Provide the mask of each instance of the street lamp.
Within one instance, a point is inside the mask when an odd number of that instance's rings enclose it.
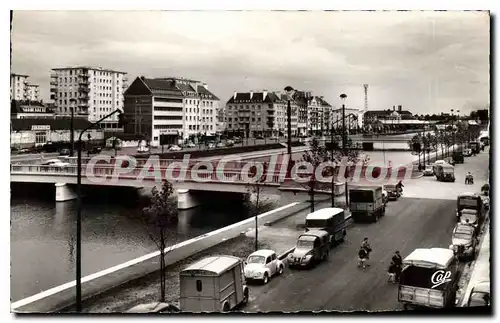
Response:
[[[347,99],[347,95],[346,94],[342,94],[341,93],[340,98],[342,101],[342,146],[343,156],[347,156],[347,138],[345,120],[345,100]],[[346,205],[349,205],[348,200],[348,188],[347,179],[346,177],[345,183],[345,187]]]
[[[81,175],[82,161],[82,137],[85,132],[90,129],[99,124],[106,119],[117,113],[119,118],[118,125],[122,127],[125,123],[125,118],[120,109],[116,109],[116,110],[107,115],[95,122],[91,124],[82,130],[79,136],[78,142],[77,167],[77,217],[76,250],[76,311],[81,313],[81,306],[82,308],[81,300],[81,261],[81,232],[82,230],[81,225],[82,219],[81,212],[82,214],[81,187],[81,181],[82,173]]]
[[[287,99],[287,137],[288,135],[287,142],[287,152],[290,159],[292,154],[291,145],[292,141],[291,136],[291,101],[293,98],[294,93],[295,95],[295,90],[290,86],[288,86],[284,88],[285,93],[286,91]]]
[[[74,107],[75,109],[74,104],[76,101],[76,99],[72,98],[69,100],[71,105],[70,108],[71,115],[70,120],[70,157],[73,157],[74,149]]]

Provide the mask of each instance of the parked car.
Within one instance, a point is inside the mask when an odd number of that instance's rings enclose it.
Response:
[[[434,174],[434,170],[432,165],[426,165],[425,170],[424,168],[423,175],[426,176],[433,176]]]
[[[197,146],[192,142],[187,142],[189,143],[185,144],[185,147],[190,148],[194,148]]]
[[[399,188],[394,184],[387,184],[385,185],[384,186],[384,190],[387,192],[389,201],[395,201],[399,198],[401,197],[401,189]]]
[[[221,142],[220,142],[216,144],[217,149],[218,148],[223,148],[227,146],[223,143]]]
[[[137,152],[140,153],[145,153],[149,152],[149,147],[145,146],[140,146],[137,148]]]
[[[234,145],[234,141],[230,140],[227,140],[225,145],[227,146],[225,147],[233,147]]]
[[[255,137],[255,139],[262,140],[264,139],[264,137],[260,135],[259,135]]]
[[[159,302],[154,302],[150,303],[140,304],[133,307],[126,311],[124,312],[127,313],[134,313],[138,314],[153,313],[173,313],[180,312],[180,309],[176,306],[172,304]]]
[[[171,145],[168,150],[171,151],[180,151],[183,149],[177,145]]]
[[[311,230],[306,233],[302,234],[298,237],[297,243],[295,249],[288,256],[287,261],[290,268],[297,267],[312,267],[323,260],[328,260],[330,247],[330,235],[327,231],[321,230]]]
[[[459,223],[455,227],[453,231],[452,238],[452,243],[449,248],[454,251],[454,254],[461,260],[467,260],[471,261],[475,258],[476,254],[476,250],[478,242],[477,232],[473,226],[467,224]]]
[[[59,156],[69,156],[71,152],[70,149],[61,149],[59,153]]]
[[[212,142],[209,142],[207,146],[208,146],[209,149],[212,149],[216,147],[216,144]]]
[[[102,147],[96,146],[94,147],[92,147],[89,151],[90,154],[100,154],[102,150]]]
[[[491,306],[490,281],[482,281],[474,285],[470,292],[467,303],[466,307],[476,307]]]
[[[284,265],[281,260],[278,259],[275,251],[266,249],[262,249],[255,252],[250,255],[245,262],[244,272],[246,280],[260,280],[263,284],[267,284],[270,278],[276,275],[281,275],[284,269]]]
[[[61,168],[69,166],[70,164],[66,162],[64,162],[58,159],[52,159],[45,161],[41,163],[42,166],[46,166],[57,167]]]

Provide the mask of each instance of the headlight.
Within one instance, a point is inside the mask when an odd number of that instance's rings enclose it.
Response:
[[[306,255],[305,254],[304,259],[308,260],[313,256],[311,255]]]

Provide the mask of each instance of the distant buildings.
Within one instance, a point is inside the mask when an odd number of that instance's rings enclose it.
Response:
[[[206,83],[180,78],[155,78],[137,77],[125,93],[124,112],[129,124],[125,127],[125,133],[143,135],[154,147],[163,144],[176,144],[186,140],[195,141],[200,135],[214,135],[217,131],[218,121],[220,117],[219,110],[219,98],[209,91]]]
[[[98,67],[79,66],[75,67],[56,68],[52,69],[50,85],[51,98],[56,106],[56,111],[59,116],[70,116],[72,108],[74,111],[74,116],[84,118],[92,122],[96,121],[117,109],[123,110],[123,93],[127,86],[127,82],[126,73]],[[112,130],[118,130],[118,116],[115,115],[100,124],[102,128]]]
[[[372,124],[374,121],[381,120],[410,120],[414,119],[414,118],[411,112],[406,110],[402,110],[402,106],[400,104],[396,111],[396,106],[393,106],[393,109],[381,110],[376,110],[366,111],[363,116],[363,124],[366,125]]]
[[[54,110],[43,104],[39,102],[12,100],[11,103],[11,119],[55,119],[55,114]]]
[[[29,101],[34,101],[39,102],[40,100],[39,86],[34,84],[30,84],[28,80],[29,76],[28,75],[14,74],[10,74],[10,100]]]

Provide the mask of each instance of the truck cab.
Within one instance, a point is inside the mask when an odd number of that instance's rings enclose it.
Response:
[[[233,256],[211,256],[203,259],[193,264],[180,272],[180,308],[182,312],[226,312],[236,308],[247,303],[249,299],[249,290],[246,284],[244,273],[244,269],[242,260]]]
[[[403,269],[401,274],[398,292],[398,300],[406,310],[411,307],[442,308],[453,307],[455,304],[456,293],[458,288],[458,282],[460,275],[458,261],[452,250],[441,248],[419,248],[415,250],[403,260]]]
[[[343,241],[346,235],[346,231],[345,214],[344,209],[340,208],[324,208],[322,209],[311,213],[306,216],[305,229],[307,233],[310,230],[323,230],[329,233],[330,237],[330,242],[331,246]]]
[[[457,222],[464,223],[468,220],[468,223],[476,228],[478,231],[484,220],[486,212],[486,208],[483,200],[481,196],[475,193],[461,193],[457,198],[457,205],[456,218]]]
[[[382,186],[358,186],[360,187],[353,188],[349,190],[349,205],[353,220],[356,222],[361,222],[367,220],[373,222],[377,222],[380,217],[385,215],[385,205],[382,190]]]
[[[449,164],[441,164],[435,166],[435,175],[438,181],[447,182],[455,182],[454,166],[453,166]]]

